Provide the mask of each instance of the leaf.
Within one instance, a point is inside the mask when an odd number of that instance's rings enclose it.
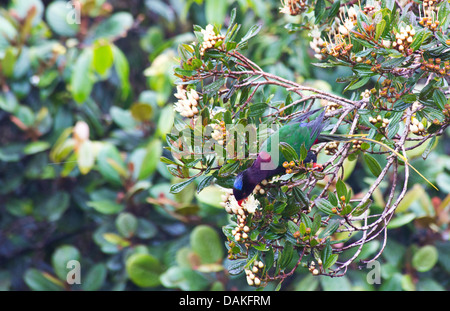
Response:
[[[347,193],[347,188],[344,182],[340,179],[338,179],[338,181],[336,183],[336,189],[339,200],[342,196],[346,197]]]
[[[331,211],[334,207],[330,202],[323,198],[321,199],[316,199],[315,202],[316,207],[322,212],[328,215],[333,215],[335,214]]]
[[[205,14],[207,23],[211,24],[222,25],[224,21],[227,11],[228,6],[228,2],[227,1],[205,0]]]
[[[220,240],[219,236],[215,230],[209,226],[205,225],[200,225],[195,227],[190,236],[190,242],[192,250],[199,256],[202,264],[207,264],[220,262],[223,258],[224,254],[222,244]]]
[[[23,151],[26,155],[30,155],[42,152],[49,149],[51,145],[48,142],[44,141],[37,141],[29,143],[26,147],[25,147]]]
[[[101,23],[97,28],[93,28],[94,34],[94,39],[98,39],[101,38],[109,40],[120,37],[126,34],[127,31],[132,27],[133,23],[133,17],[130,13],[126,12],[119,12],[115,13],[105,20],[101,22]]]
[[[28,287],[35,291],[59,291],[64,290],[62,283],[52,282],[49,278],[45,276],[45,273],[33,268],[31,268],[25,271],[24,280]]]
[[[286,159],[289,162],[295,160],[299,160],[298,155],[294,148],[291,146],[286,142],[280,142],[279,147],[279,148],[283,155]]]
[[[114,66],[116,72],[119,78],[122,94],[121,98],[122,100],[128,97],[131,88],[129,80],[129,63],[124,53],[116,46],[111,44],[113,54]]]
[[[112,214],[116,214],[120,212],[124,209],[124,205],[108,200],[102,200],[100,201],[93,201],[87,202],[87,206],[91,207],[100,213],[109,215]]]
[[[66,281],[67,275],[69,271],[67,267],[67,263],[72,260],[80,261],[80,253],[76,247],[69,245],[64,245],[57,248],[52,255],[52,265],[54,270],[56,274],[60,280]]]
[[[137,219],[133,214],[125,212],[118,215],[118,216],[115,223],[118,231],[123,237],[128,238],[132,237],[135,233],[137,229],[138,225],[138,223]]]
[[[382,170],[381,166],[380,165],[375,158],[368,154],[364,154],[364,160],[369,169],[374,176],[377,177],[381,174]]]
[[[284,270],[291,261],[293,257],[294,249],[292,243],[291,243],[288,241],[286,241],[283,250],[280,255],[279,255],[277,268],[281,270]]]
[[[437,263],[439,254],[435,246],[431,245],[427,245],[422,247],[413,255],[412,260],[412,264],[415,269],[420,272],[425,272],[431,270],[435,265]]]
[[[75,101],[81,103],[85,101],[89,96],[91,92],[93,87],[94,81],[91,70],[92,68],[93,53],[92,49],[86,48],[81,53],[72,67],[72,73],[70,83],[70,90]]]
[[[241,40],[238,45],[238,46],[242,45],[250,39],[258,34],[262,27],[262,25],[260,24],[256,25],[253,25],[243,38]]]
[[[175,184],[171,186],[170,191],[171,193],[175,194],[180,192],[185,188],[191,183],[195,180],[195,177],[192,177],[188,179],[179,183]]]
[[[77,159],[78,167],[82,175],[83,174],[84,175],[90,172],[90,171],[93,167],[95,162],[95,154],[93,144],[90,140],[85,140],[81,145],[78,152]]]
[[[136,284],[137,286],[146,288],[149,287],[157,287],[160,283],[159,277],[162,271],[162,267],[157,258],[149,254],[136,253],[130,256],[126,261],[126,269],[128,276],[132,282]]]
[[[103,40],[99,40],[94,43],[93,54],[93,69],[97,71],[102,76],[106,74],[108,70],[113,66],[114,59],[113,51],[111,45],[107,41]]]
[[[332,220],[334,221],[330,221],[327,226],[324,230],[320,232],[319,237],[320,238],[325,238],[331,235],[339,228],[340,224],[339,220]]]
[[[161,140],[157,139],[153,139],[146,148],[146,153],[142,161],[138,177],[139,180],[145,179],[151,176],[155,171],[157,167],[160,158],[162,154],[162,144]]]
[[[49,4],[45,12],[46,20],[48,24],[52,31],[61,36],[68,37],[73,37],[78,33],[80,26],[76,21],[78,12],[66,2],[62,1],[54,1]]]
[[[315,5],[314,12],[315,20],[315,24],[319,24],[326,12],[326,5],[324,0],[318,0]]]
[[[107,275],[107,269],[104,263],[98,263],[90,268],[87,273],[83,280],[81,285],[83,290],[86,291],[97,291],[101,289],[106,279]]]

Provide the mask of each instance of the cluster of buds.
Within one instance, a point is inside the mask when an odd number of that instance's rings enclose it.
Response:
[[[381,124],[381,128],[385,128],[389,125],[390,121],[389,119],[384,118],[380,115],[377,115],[375,118],[371,117],[369,117],[369,122],[373,124],[373,125],[380,124]]]
[[[360,93],[362,94],[360,95],[362,99],[369,99],[372,93],[371,90],[367,89],[365,89],[364,92]]]
[[[405,26],[407,27],[401,27],[399,32],[395,34],[395,40],[392,44],[392,47],[403,53],[403,52],[407,51],[411,43],[413,42],[414,38],[415,32],[414,28],[409,25]]]
[[[182,85],[177,85],[177,92],[174,96],[179,100],[175,104],[174,110],[180,113],[180,115],[186,117],[191,118],[199,113],[198,107],[197,109],[199,96],[195,89],[191,89],[190,91],[186,91]]]
[[[432,31],[436,31],[439,25],[439,21],[437,18],[437,13],[435,5],[437,1],[425,0],[423,2],[423,6],[424,16],[420,19],[419,24],[431,30]]]
[[[265,186],[269,183],[268,182],[267,180],[263,180],[261,183],[261,185],[256,185],[254,190],[253,191],[254,194],[265,194],[265,189],[261,186]]]
[[[261,276],[258,276],[258,274],[264,267],[264,263],[261,261],[257,261],[255,260],[251,269],[246,269],[244,270],[245,272],[248,285],[253,286],[260,286],[261,282]]]
[[[308,270],[314,275],[319,275],[320,271],[316,268],[315,263],[316,262],[312,261],[309,266]],[[322,262],[320,258],[319,257],[318,262],[319,266],[323,265],[322,264]]]
[[[214,123],[209,125],[212,127],[213,131],[211,134],[211,137],[217,141],[219,145],[223,145],[224,143],[224,139],[226,136],[226,125],[224,121],[220,121],[220,123],[218,124]]]
[[[424,135],[426,134],[426,130],[424,124],[414,117],[411,118],[410,131],[416,135]]]
[[[446,75],[450,75],[450,62],[448,61],[442,62],[440,58],[430,58],[429,60],[422,60],[420,69],[426,71],[430,71],[439,74],[443,76]]]
[[[343,41],[337,44],[329,44],[324,48],[321,51],[322,54],[332,56],[336,58],[341,58],[345,60],[349,60],[350,58],[350,54],[353,47],[353,44]]]
[[[319,36],[317,37],[313,37],[313,39],[310,43],[310,46],[314,51],[315,52],[314,57],[320,60],[322,60],[325,58],[324,55],[321,54],[322,49],[326,47],[326,42]]]
[[[287,14],[294,16],[299,14],[307,9],[307,5],[306,0],[283,0],[282,3],[283,7],[280,8],[280,13]]]
[[[216,46],[218,42],[223,42],[225,36],[221,34],[216,34],[214,30],[214,26],[210,24],[206,26],[206,29],[202,29],[201,31],[203,35],[203,40],[202,44],[200,48],[200,55],[203,56],[207,49],[216,48],[221,49],[223,45]]]
[[[293,173],[293,169],[296,167],[296,163],[294,161],[290,161],[290,162],[285,161],[282,165],[286,170],[286,174],[290,174]]]
[[[364,14],[370,17],[373,16],[374,13],[379,10],[379,6],[375,6],[374,5],[370,6],[365,6],[363,10]]]
[[[240,205],[235,198],[231,190],[224,190],[225,194],[222,196],[222,200],[221,205],[225,207],[226,212],[232,215],[236,215],[237,219],[237,227],[231,231],[237,243],[239,242],[247,240],[249,236],[250,228],[247,224],[248,217],[254,214],[259,205],[259,201],[252,194]]]
[[[363,141],[359,140],[354,140],[352,141],[353,147],[352,145],[353,149],[361,149],[361,144],[362,146]]]
[[[450,104],[446,104],[445,106],[444,104],[444,108],[443,113],[446,119],[450,119]]]
[[[326,112],[331,112],[341,108],[341,106],[339,104],[331,102],[326,102]]]
[[[324,151],[326,155],[331,155],[335,154],[340,143],[332,141],[334,142],[328,142],[325,146],[325,151]]]
[[[392,82],[390,79],[386,79],[381,83],[381,87],[379,91],[379,96],[382,97],[386,98],[388,102],[393,103],[401,97],[401,95],[392,84]],[[373,91],[376,92],[376,89]]]

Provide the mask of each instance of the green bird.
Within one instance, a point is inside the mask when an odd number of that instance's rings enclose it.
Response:
[[[286,169],[282,166],[286,159],[279,147],[279,143],[284,142],[289,144],[298,154],[303,143],[308,153],[303,163],[313,162],[315,164],[317,159],[315,153],[310,150],[312,146],[320,141],[321,137],[321,132],[327,124],[324,120],[324,111],[316,118],[312,121],[308,122],[302,122],[322,108],[305,113],[298,118],[281,127],[271,135],[267,139],[262,145],[256,159],[250,167],[238,174],[234,182],[233,189],[233,193],[237,201],[240,203],[251,194],[256,186],[264,180],[277,175],[283,174]]]

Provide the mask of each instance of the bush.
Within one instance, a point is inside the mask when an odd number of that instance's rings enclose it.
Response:
[[[0,143],[0,288],[7,290],[128,290],[146,289],[217,290],[261,288],[295,290],[440,290],[448,288],[449,256],[448,249],[449,169],[448,125],[450,120],[448,79],[450,6],[446,1],[424,2],[400,1],[363,2],[361,7],[340,1],[289,1],[277,2],[186,1],[180,5],[158,1],[71,1],[12,0],[0,13]],[[287,163],[277,178],[263,181],[244,203],[242,213],[230,192],[237,175],[251,165],[252,144],[235,144],[229,133],[240,128],[283,126],[310,110],[322,107],[327,125],[322,131],[334,135],[334,142],[315,144],[312,149],[323,168],[304,163],[310,146],[294,148],[288,143],[280,144],[280,151]],[[256,143],[262,143],[269,134],[257,132]],[[209,142],[215,148],[211,154],[201,153]],[[236,154],[224,154],[228,146],[235,147]]]

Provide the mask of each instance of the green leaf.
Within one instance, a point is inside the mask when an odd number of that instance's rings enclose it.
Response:
[[[284,270],[291,261],[293,257],[294,251],[293,244],[288,241],[286,241],[283,250],[280,255],[279,255],[277,268],[281,270]]]
[[[329,222],[327,226],[324,230],[320,232],[319,237],[320,238],[325,238],[331,235],[339,228],[340,224],[339,220],[333,220]]]
[[[77,158],[78,167],[81,173],[82,174],[88,174],[93,167],[95,162],[95,156],[93,144],[91,141],[87,140],[81,144]]]
[[[412,264],[415,269],[420,272],[425,272],[431,270],[435,265],[437,263],[439,254],[436,248],[432,245],[428,245],[421,247],[413,256],[412,260]]]
[[[183,268],[176,266],[172,266],[159,277],[163,286],[167,288],[178,288],[184,291],[196,291],[205,290],[209,284],[209,280],[202,274],[189,268]]]
[[[112,67],[114,60],[113,51],[111,45],[107,41],[103,40],[99,40],[94,43],[93,54],[93,68],[102,76],[106,74],[108,70]]]
[[[54,281],[45,274],[45,273],[33,268],[26,270],[24,276],[24,280],[28,287],[35,291],[59,291],[64,290],[63,284],[59,282]]]
[[[136,284],[137,286],[145,288],[150,287],[155,287],[159,285],[160,281],[159,277],[162,271],[161,265],[157,258],[149,254],[136,253],[130,256],[126,261],[126,269],[128,276],[132,282]]]
[[[175,194],[180,192],[195,180],[195,177],[193,177],[179,183],[175,184],[171,186],[170,191],[171,193]]]
[[[48,24],[52,31],[61,36],[68,37],[73,37],[78,33],[80,26],[77,22],[76,9],[69,5],[68,6],[68,2],[60,1],[54,1],[49,4],[45,12],[46,20]]]
[[[322,212],[328,215],[334,215],[334,214],[331,209],[335,207],[327,200],[323,198],[321,199],[316,199],[315,202],[316,207]]]
[[[205,0],[205,14],[207,23],[210,24],[222,25],[225,19],[228,7],[228,3],[227,1]]]
[[[369,169],[374,176],[377,177],[381,174],[382,170],[381,166],[380,165],[375,158],[368,154],[364,154],[364,160]]]
[[[298,155],[294,148],[287,143],[285,142],[280,142],[279,147],[280,150],[288,162],[299,159]]]
[[[124,53],[116,46],[112,44],[111,46],[112,48],[114,64],[114,67],[120,81],[120,85],[122,93],[121,99],[123,100],[128,97],[131,88],[129,80],[129,63]]]
[[[342,196],[346,197],[347,195],[347,188],[344,182],[340,179],[338,179],[338,181],[336,183],[336,189],[339,200]]]
[[[100,213],[109,215],[112,214],[116,214],[120,212],[124,209],[124,205],[108,200],[101,200],[99,201],[93,201],[87,202],[87,206],[91,207]]]
[[[91,69],[92,69],[93,52],[92,49],[86,48],[81,53],[72,67],[72,72],[70,84],[70,90],[75,101],[81,103],[85,101],[89,96],[93,88],[94,80]]]
[[[135,233],[137,229],[138,225],[138,223],[137,219],[134,215],[130,213],[125,212],[120,214],[119,214],[116,220],[115,224],[118,231],[123,237],[128,238],[132,237]]]
[[[64,245],[57,248],[52,255],[52,265],[54,270],[56,274],[60,280],[66,281],[67,275],[70,270],[70,266],[68,269],[67,264],[68,262],[73,260],[80,261],[80,253],[76,247],[69,245]]]
[[[202,264],[207,264],[220,262],[223,258],[224,253],[221,241],[218,234],[214,229],[209,226],[205,225],[200,225],[195,227],[190,236],[190,242],[192,250],[199,256]]]
[[[35,154],[49,149],[51,145],[48,142],[44,141],[36,141],[28,144],[24,149],[24,153],[27,155]]]
[[[125,35],[128,30],[132,27],[133,23],[133,17],[130,13],[126,12],[119,12],[114,14],[105,20],[101,22],[101,23],[96,29],[94,27],[93,31],[95,30],[94,35],[94,39],[103,38],[109,40],[121,37],[121,36]]]
[[[86,291],[97,291],[101,289],[106,279],[107,275],[107,269],[105,265],[106,264],[98,263],[90,268],[87,273],[83,280],[81,285],[83,290]]]
[[[162,154],[162,143],[160,139],[155,139],[150,142],[146,148],[146,153],[141,164],[138,179],[140,180],[145,179],[151,176],[155,171],[157,167],[160,158]]]
[[[315,24],[319,24],[322,19],[324,16],[327,10],[326,9],[326,5],[324,0],[318,0],[315,5],[314,12],[315,20]]]

